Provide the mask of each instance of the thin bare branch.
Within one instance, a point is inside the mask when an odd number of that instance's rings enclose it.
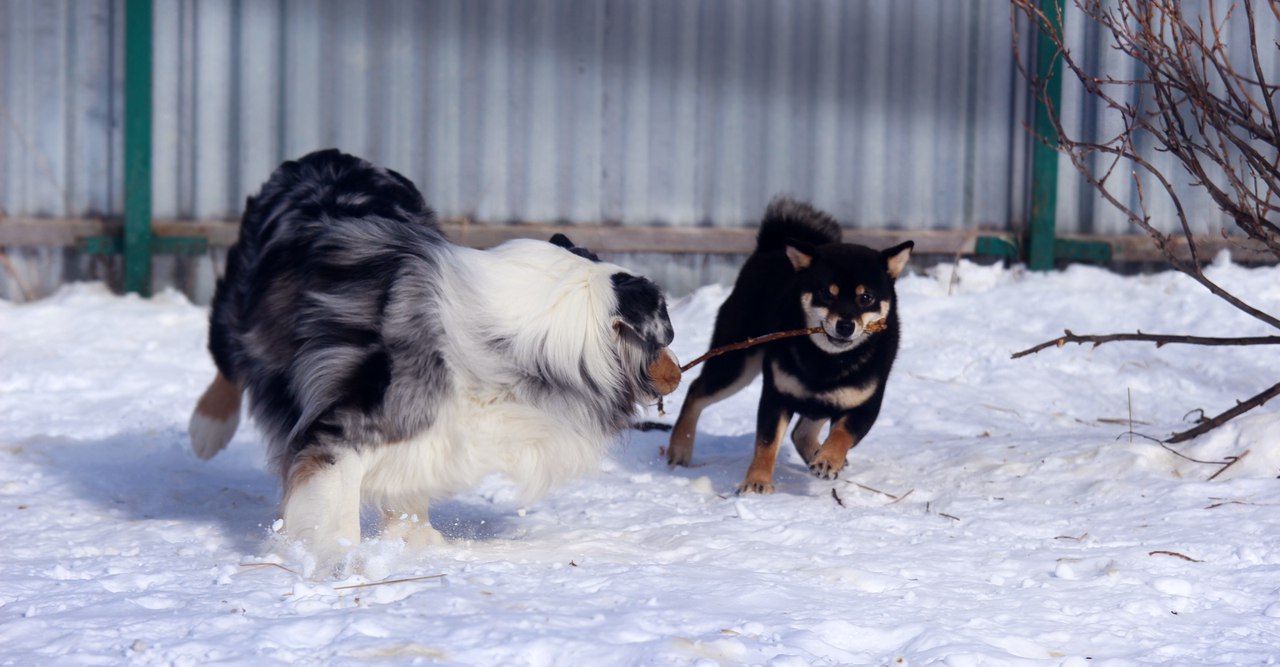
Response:
[[[1164,442],[1174,444],[1195,438],[1265,403],[1280,394],[1280,382],[1271,387],[1242,402],[1237,403],[1234,407],[1215,416],[1204,420],[1195,427],[1175,434]]]
[[[1097,335],[1078,335],[1066,329],[1063,336],[1039,344],[1030,348],[1014,353],[1010,358],[1015,359],[1031,355],[1050,347],[1062,347],[1068,343],[1079,344],[1091,344],[1095,347],[1109,342],[1150,342],[1159,347],[1169,344],[1182,344],[1204,346],[1234,346],[1275,345],[1280,344],[1280,336],[1238,337],[1213,337],[1160,334],[1146,334],[1141,332]]]

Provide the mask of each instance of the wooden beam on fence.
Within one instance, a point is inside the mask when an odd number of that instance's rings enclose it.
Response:
[[[754,246],[755,230],[700,227],[649,227],[594,225],[513,224],[507,225],[475,223],[457,219],[441,223],[446,235],[454,241],[471,247],[486,248],[514,238],[546,239],[560,231],[582,246],[604,253],[709,254],[729,255],[749,253]],[[0,218],[0,247],[75,247],[88,237],[122,234],[121,221],[92,218],[7,218]],[[979,237],[1002,239],[1006,244],[1015,242],[1014,234],[958,230],[846,230],[845,240],[882,249],[909,239],[917,243],[913,255],[943,257],[979,255],[974,246]],[[238,222],[231,221],[153,220],[152,229],[155,239],[204,238],[210,247],[228,247],[238,238]],[[1145,235],[1060,236],[1061,241],[1109,244],[1113,263],[1164,263],[1164,256]],[[1251,263],[1275,263],[1275,257],[1241,239],[1206,234],[1195,238],[1202,257],[1213,258],[1220,250],[1229,249],[1236,261]],[[1189,258],[1185,240],[1175,236],[1169,240],[1179,257]]]

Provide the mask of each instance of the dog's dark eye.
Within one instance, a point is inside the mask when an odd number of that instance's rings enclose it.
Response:
[[[863,307],[867,307],[872,305],[876,302],[876,298],[872,294],[868,293],[863,293],[858,296],[858,304]]]

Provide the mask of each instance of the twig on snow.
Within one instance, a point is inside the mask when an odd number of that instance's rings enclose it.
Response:
[[[281,564],[269,562],[259,562],[255,563],[241,563],[239,567],[246,568],[253,568],[246,571],[248,572],[256,571],[267,568],[274,567],[285,571],[295,575],[296,576],[301,576],[299,573]]]
[[[1016,359],[1034,354],[1049,347],[1062,347],[1069,343],[1080,344],[1090,343],[1095,347],[1111,342],[1153,342],[1158,348],[1168,344],[1184,344],[1206,346],[1230,346],[1273,345],[1280,344],[1280,336],[1236,337],[1212,337],[1181,335],[1145,334],[1141,332],[1099,335],[1078,335],[1067,328],[1062,336],[1012,354],[1011,358]]]
[[[1235,457],[1229,457],[1229,462],[1211,476],[1209,477],[1207,481],[1212,481],[1249,454],[1251,450],[1245,450],[1243,453]]]
[[[333,587],[332,591],[339,591],[366,588],[393,584],[414,582],[438,579],[445,577],[447,574],[439,574],[382,581],[338,586]],[[286,597],[293,595],[292,591],[281,594]]]
[[[1204,561],[1190,557],[1180,553],[1166,550],[1157,550],[1149,552],[1148,556],[1161,555],[1166,555],[1182,559],[1186,561],[1198,563],[1204,562]]]
[[[1280,394],[1280,383],[1278,383],[1243,402],[1238,402],[1236,406],[1214,417],[1202,420],[1196,427],[1175,434],[1165,441],[1172,444],[1194,438],[1256,407],[1263,405],[1272,398]]]
[[[896,498],[891,502],[887,505],[892,505],[902,501],[913,493],[915,489],[912,489],[904,494]]]

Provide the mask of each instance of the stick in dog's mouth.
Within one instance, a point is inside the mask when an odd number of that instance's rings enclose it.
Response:
[[[777,340],[793,337],[825,333],[824,327],[811,327],[773,333],[714,348],[679,368],[672,383],[670,369],[658,369],[659,365],[664,362],[665,357],[661,357],[651,368],[651,375],[656,378],[661,377],[662,386],[671,388],[667,391],[663,391],[657,402],[659,416],[665,416],[664,396],[672,392],[678,385],[682,374],[713,357],[733,351],[745,349]],[[865,325],[864,330],[868,333],[878,333],[887,329],[887,321],[877,320]],[[664,349],[671,359],[675,359],[674,354]]]
[[[804,335],[810,335],[824,332],[823,327],[810,327],[810,328],[791,330],[769,334],[722,346],[712,349],[690,362],[679,367],[678,370],[681,375],[685,372],[713,357],[729,352],[748,348],[781,339]],[[663,396],[659,396],[657,404],[659,416],[665,416]],[[657,375],[656,368],[663,358],[660,358],[651,369],[651,374]],[[675,382],[671,387],[672,392],[678,386],[680,375],[677,375]],[[673,360],[674,355],[670,355]]]

